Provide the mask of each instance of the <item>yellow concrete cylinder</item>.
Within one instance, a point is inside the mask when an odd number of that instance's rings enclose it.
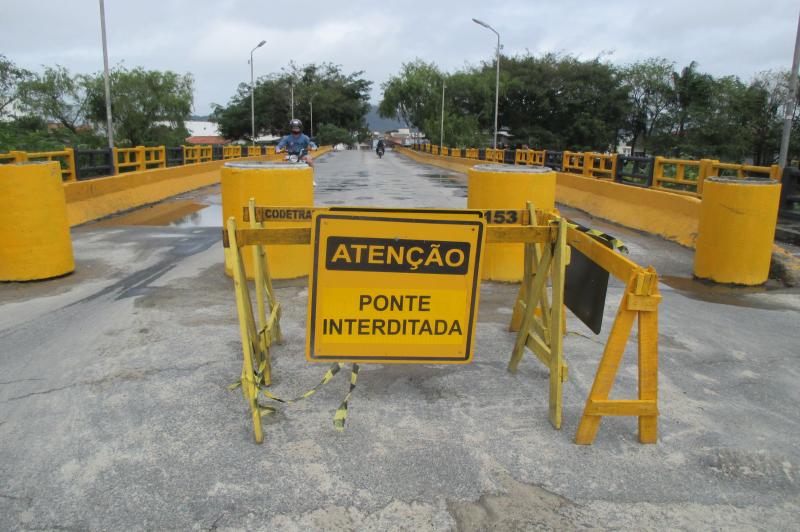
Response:
[[[772,180],[758,179],[741,179],[709,177],[704,182],[693,274],[697,277],[723,283],[746,285],[756,285],[764,283],[768,278],[779,204],[780,184]]]
[[[505,165],[499,164],[476,165],[468,170],[468,196],[467,205],[469,209],[524,209],[529,200],[535,208],[547,211],[553,210],[555,206],[556,173],[549,168]],[[524,244],[488,244],[483,259],[483,279],[501,281],[520,281],[523,275]]]
[[[247,206],[250,198],[255,198],[257,206],[309,207],[314,205],[313,188],[313,169],[304,164],[288,164],[276,162],[233,162],[224,164],[221,173],[221,182],[223,227],[230,216],[235,217],[238,228],[250,227],[243,220],[243,208]],[[309,274],[311,260],[310,245],[276,245],[266,247],[270,274],[273,279],[287,279],[301,277]],[[245,248],[243,256],[247,276],[251,279],[253,274],[252,253],[249,248]],[[277,227],[307,227],[311,225],[307,222],[267,222],[265,226],[273,225]],[[231,265],[226,262],[226,272],[232,276]]]
[[[33,162],[0,165],[0,281],[23,281],[47,279],[63,275],[74,271],[75,266],[67,213],[65,196],[59,162]]]

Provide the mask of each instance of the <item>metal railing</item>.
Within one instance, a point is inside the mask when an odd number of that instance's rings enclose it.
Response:
[[[655,188],[672,192],[701,196],[704,178],[716,176],[746,178],[751,176],[779,181],[782,175],[777,165],[763,166],[729,163],[709,159],[695,160],[675,159],[658,156],[654,157],[629,156],[603,153],[544,150],[507,150],[487,148],[443,148],[429,144],[415,144],[412,149],[436,155],[450,151],[455,155],[470,159],[509,164],[546,166],[558,171],[573,173],[588,177],[613,180],[625,184]]]
[[[794,191],[785,193],[786,198],[781,202],[784,210],[788,204],[794,212],[800,203],[796,174],[782,172],[777,165],[759,166],[745,164],[725,163],[711,159],[691,160],[662,157],[646,157],[604,153],[543,150],[506,150],[487,148],[449,148],[453,153],[467,159],[508,164],[546,166],[558,171],[578,174],[583,176],[609,180],[628,185],[650,188],[698,197],[702,196],[704,180],[708,177],[758,178],[769,179],[777,181],[783,179],[785,189]],[[414,144],[412,149],[437,155],[440,151],[440,146],[428,144]],[[442,152],[447,153],[448,148],[443,148]]]
[[[0,164],[9,164],[22,162],[47,160],[60,162],[63,181],[67,182],[109,176],[122,173],[160,168],[164,168],[210,161],[274,154],[274,148],[265,146],[217,145],[205,146],[179,146],[175,147],[159,146],[146,147],[142,146],[108,149],[82,149],[64,148],[64,150],[35,152],[15,151],[0,154]]]
[[[800,168],[794,168],[788,167],[784,169],[782,177],[782,185],[780,201],[780,215],[789,218],[800,220]]]

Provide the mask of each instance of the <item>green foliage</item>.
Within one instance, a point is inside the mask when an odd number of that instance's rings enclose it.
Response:
[[[268,134],[286,134],[291,116],[291,86],[294,86],[295,116],[304,122],[306,133],[310,132],[311,109],[313,104],[314,123],[334,125],[347,131],[357,131],[365,126],[364,118],[369,109],[368,101],[371,82],[363,79],[363,71],[344,75],[340,66],[328,63],[299,66],[291,62],[287,70],[258,78],[254,91],[256,136]],[[228,139],[251,139],[251,96],[249,84],[241,83],[227,106],[215,105],[211,118],[218,123],[221,133]]]
[[[0,149],[14,149],[30,151],[57,150],[66,146],[92,148],[104,146],[106,115],[104,83],[102,74],[71,74],[66,68],[59,66],[45,66],[40,73],[32,73],[18,68],[4,57],[0,55],[0,116],[8,115],[12,106],[19,116],[0,122]],[[117,145],[181,145],[188,135],[184,121],[190,116],[193,97],[193,79],[190,74],[180,75],[173,72],[150,71],[139,68],[130,70],[120,67],[111,70],[112,111]]]
[[[583,61],[567,56],[549,54],[539,58],[530,55],[501,58],[499,126],[509,128],[514,136],[513,142],[549,147],[555,149],[567,147],[594,149],[603,149],[614,143],[626,105],[626,90],[620,86],[612,67],[597,60]],[[418,59],[402,66],[400,73],[383,84],[384,95],[378,111],[383,117],[396,117],[410,126],[421,127],[432,142],[438,143],[441,120],[441,84],[446,82],[444,143],[448,145],[465,146],[491,143],[494,125],[495,65],[487,63],[446,76],[433,64]]]
[[[85,123],[86,117],[86,105],[87,101],[86,88],[90,78],[80,75],[73,76],[66,68],[57,65],[53,67],[45,67],[43,72],[34,74],[27,80],[20,84],[20,93],[21,107],[27,112],[38,116],[48,121],[56,123],[76,134],[79,126]]]
[[[332,124],[321,123],[315,133],[315,138],[318,145],[332,145],[341,143],[348,144],[352,144],[354,140],[353,135],[347,130]]]
[[[728,161],[751,160],[756,164],[772,164],[777,156],[789,78],[788,74],[770,72],[758,74],[749,84],[734,76],[716,77],[699,71],[695,61],[678,71],[674,63],[664,58],[651,58],[620,67],[596,59],[581,60],[571,56],[550,54],[535,56],[529,55],[502,57],[499,98],[499,127],[508,128],[513,135],[511,143],[541,148],[604,151],[615,149],[622,141],[631,143],[635,153],[656,154],[687,158],[715,158]],[[381,86],[384,93],[378,110],[381,116],[401,119],[408,125],[421,128],[431,142],[439,143],[442,82],[446,83],[444,144],[458,147],[490,145],[494,124],[495,63],[464,68],[448,76],[435,65],[418,59],[403,65],[398,73]],[[795,111],[790,158],[800,158],[800,124]]]
[[[10,60],[0,53],[0,117],[9,115],[12,107],[18,102],[20,95],[20,86],[31,77],[32,74],[26,70],[18,67]]]
[[[192,111],[194,79],[190,73],[182,75],[171,71],[155,71],[136,68],[129,70],[123,67],[117,67],[110,72],[110,80],[112,99],[112,114],[115,132],[115,140],[118,145],[159,145],[163,144],[178,145],[183,143],[188,134],[185,123]],[[106,122],[106,112],[103,76],[99,74],[86,77],[87,105],[87,119],[101,129]]]
[[[54,128],[49,128],[44,120],[35,116],[24,116],[13,120],[0,121],[0,152],[15,150],[26,151],[48,151],[61,150],[66,146],[77,148],[100,148],[106,146],[104,137],[98,135],[88,128],[80,128],[76,133],[64,127]]]

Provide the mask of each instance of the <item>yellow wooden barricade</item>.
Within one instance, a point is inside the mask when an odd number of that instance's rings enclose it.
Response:
[[[508,369],[515,372],[527,347],[549,370],[549,418],[554,427],[561,428],[563,383],[569,375],[563,352],[563,337],[565,330],[564,281],[571,248],[577,249],[589,259],[627,284],[574,439],[579,444],[592,444],[603,416],[635,416],[639,418],[639,441],[653,444],[657,439],[658,306],[661,298],[658,291],[658,278],[654,269],[641,267],[555,214],[536,211],[529,205],[527,210],[517,212],[513,218],[523,225],[487,225],[486,243],[525,243],[525,273],[509,328],[518,332]],[[265,228],[257,221],[265,218],[271,207],[255,207],[252,200],[248,208],[249,229],[237,229],[233,219],[229,220],[225,241],[234,259],[234,274],[244,355],[242,382],[246,399],[250,401],[257,440],[261,441],[260,416],[256,415],[259,407],[255,399],[269,366],[268,352],[269,340],[260,336],[273,325],[265,317],[266,300],[258,302],[261,329],[256,329],[239,250],[246,245],[309,244],[311,236],[311,227]],[[609,395],[635,319],[638,319],[638,398],[610,400]],[[269,280],[264,254],[255,262],[264,264],[262,279]],[[266,280],[259,291],[272,305]],[[272,306],[276,324],[279,305]],[[263,371],[247,371],[255,366]],[[313,206],[298,209],[314,211]],[[322,385],[332,376],[326,374]]]
[[[258,404],[257,398],[260,388],[271,385],[271,374],[270,347],[273,342],[282,342],[280,327],[280,305],[276,299],[269,274],[264,246],[259,244],[252,244],[255,267],[255,284],[258,318],[258,326],[255,320],[241,253],[243,245],[237,237],[236,219],[232,217],[227,220],[227,242],[226,253],[230,254],[232,266],[243,354],[243,362],[241,380],[236,384],[242,386],[242,392],[251,409],[255,438],[258,443],[263,442],[263,433],[261,427],[261,417],[263,410]],[[255,200],[251,199],[249,204],[251,229],[263,229],[262,224],[255,221],[253,210]],[[267,302],[270,307],[269,318],[266,313]]]

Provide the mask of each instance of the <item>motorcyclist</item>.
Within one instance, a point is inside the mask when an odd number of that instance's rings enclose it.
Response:
[[[298,156],[300,160],[306,162],[309,166],[314,167],[313,160],[308,152],[308,147],[317,148],[316,144],[313,143],[309,137],[302,133],[303,125],[299,119],[292,119],[289,124],[291,133],[283,137],[276,146],[275,153],[279,153],[285,147],[288,154],[294,154]]]
[[[376,146],[376,154],[381,154],[381,152],[385,153],[385,143],[383,139],[379,139]]]

